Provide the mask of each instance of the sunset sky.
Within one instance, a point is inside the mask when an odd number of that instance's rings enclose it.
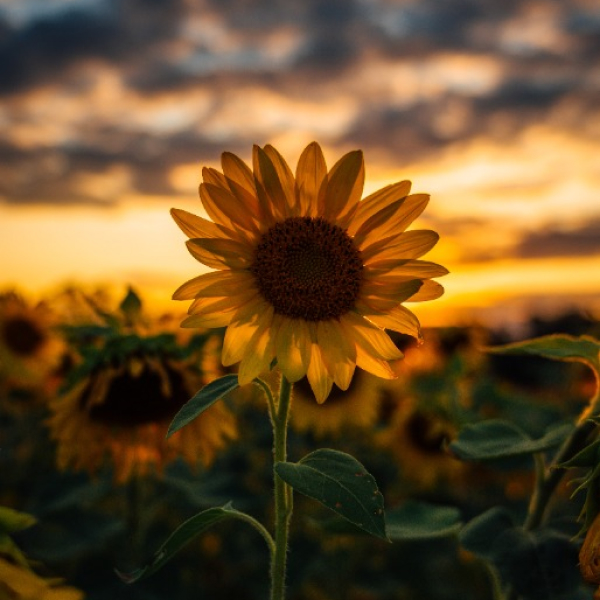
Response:
[[[442,240],[428,257],[449,267],[445,298],[415,309],[426,325],[480,320],[494,324],[520,320],[527,312],[545,313],[578,307],[600,311],[600,5],[597,1],[457,0],[0,0],[0,286],[40,297],[67,284],[133,286],[161,307],[184,308],[169,299],[173,289],[203,269],[186,251],[183,236],[168,216],[171,205],[202,214],[197,194],[201,166],[218,166],[221,151],[233,151],[248,161],[253,144],[273,143],[294,166],[303,147],[314,139],[322,145],[330,166],[348,150],[362,148],[366,158],[366,193],[401,179],[411,179],[414,191],[431,193],[431,204],[415,227],[439,230]]]

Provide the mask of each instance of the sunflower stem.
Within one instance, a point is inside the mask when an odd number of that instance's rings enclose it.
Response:
[[[272,555],[271,568],[271,600],[284,600],[285,594],[285,582],[289,526],[293,505],[292,489],[274,472],[275,527],[275,549]],[[271,412],[274,442],[273,449],[274,465],[280,462],[285,462],[287,458],[287,431],[292,389],[293,385],[282,375],[279,393],[279,397],[276,409]]]

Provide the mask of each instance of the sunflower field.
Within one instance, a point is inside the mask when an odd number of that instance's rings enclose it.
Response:
[[[294,491],[293,518],[290,522],[285,593],[290,600],[410,600],[591,599],[598,584],[599,511],[597,414],[600,331],[595,321],[575,312],[553,320],[532,319],[520,340],[507,332],[479,327],[423,328],[422,341],[403,333],[389,333],[400,358],[389,360],[394,379],[381,378],[359,367],[344,391],[333,382],[325,402],[317,402],[319,390],[306,372],[292,384],[286,460],[277,473]],[[103,292],[70,288],[36,303],[8,289],[0,297],[0,600],[183,600],[240,598],[258,600],[269,597],[268,567],[273,540],[273,441],[266,387],[276,389],[282,376],[276,365],[261,374],[260,385],[240,385],[237,365],[222,366],[226,327],[180,329],[180,314],[156,315],[145,309],[142,295],[131,289],[116,299]],[[384,515],[381,526],[359,522],[360,508],[365,506],[365,484]],[[333,481],[315,489],[316,473]],[[362,487],[342,477],[348,467]],[[346,512],[348,497],[354,498],[360,507]],[[333,504],[327,494],[341,494]]]

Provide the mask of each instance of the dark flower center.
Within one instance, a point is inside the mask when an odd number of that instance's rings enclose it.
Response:
[[[80,404],[81,408],[87,411],[90,419],[107,424],[128,427],[133,427],[153,422],[160,422],[172,418],[177,412],[190,398],[190,391],[186,388],[182,374],[163,362],[162,366],[166,374],[172,393],[166,396],[162,390],[162,378],[157,372],[146,366],[138,377],[134,377],[127,371],[117,376],[110,381],[105,397],[99,402],[91,403],[90,394],[98,377],[104,376],[101,372],[97,373],[90,378],[90,382],[81,395]]]
[[[31,320],[21,317],[17,317],[9,319],[3,324],[2,331],[2,338],[5,344],[14,354],[25,357],[34,354],[37,349],[42,345],[45,340],[45,334]]]
[[[358,250],[351,239],[343,229],[321,218],[293,217],[275,225],[264,234],[257,248],[251,272],[255,275],[260,292],[273,307],[276,313],[292,318],[299,318],[308,321],[318,321],[338,318],[353,308],[360,291],[363,264]]]

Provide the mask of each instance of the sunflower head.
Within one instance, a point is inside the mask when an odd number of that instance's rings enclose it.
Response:
[[[242,386],[268,369],[275,359],[283,375],[293,383],[306,376],[318,402],[325,401],[334,383],[341,391],[349,388],[356,366],[382,378],[395,378],[389,363],[403,356],[384,330],[388,329],[420,338],[419,320],[401,303],[435,299],[444,291],[434,278],[448,273],[445,267],[419,259],[437,243],[438,235],[430,230],[404,231],[422,213],[430,197],[425,194],[410,194],[411,182],[403,181],[386,187],[361,200],[364,180],[364,165],[362,151],[349,152],[328,170],[320,145],[311,142],[302,153],[294,173],[273,146],[254,147],[252,169],[231,152],[222,154],[222,171],[205,167],[199,195],[208,219],[174,208],[173,218],[188,237],[187,248],[197,260],[213,270],[182,284],[173,295],[176,300],[193,300],[183,327],[226,327],[222,358],[224,366],[239,363],[239,379]]]
[[[0,387],[37,388],[44,384],[47,377],[58,362],[63,348],[60,338],[54,330],[55,320],[53,314],[45,304],[31,305],[15,292],[0,294]]]
[[[58,444],[58,461],[61,468],[71,467],[95,472],[108,460],[113,465],[117,481],[124,481],[135,473],[144,474],[152,468],[161,469],[168,462],[181,455],[191,465],[211,463],[216,454],[236,433],[233,417],[222,403],[211,407],[186,428],[166,441],[165,436],[169,423],[180,408],[205,384],[216,377],[214,356],[216,347],[212,336],[195,337],[183,346],[173,332],[154,327],[151,334],[134,333],[125,319],[119,327],[119,318],[114,318],[112,325],[95,331],[97,335],[82,339],[75,334],[85,332],[85,325],[71,332],[78,341],[79,361],[64,380],[61,395],[52,402],[49,423],[51,434]]]

